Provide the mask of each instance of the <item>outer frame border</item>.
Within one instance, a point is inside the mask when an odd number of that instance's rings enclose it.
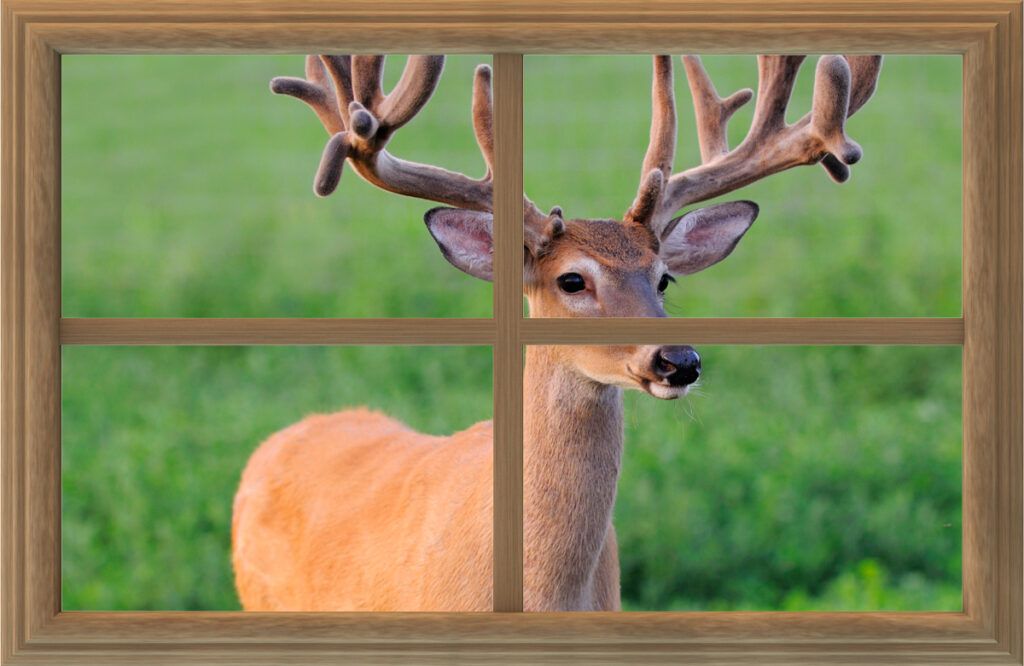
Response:
[[[1021,3],[1008,1],[860,0],[838,6],[829,2],[670,0],[625,8],[609,0],[579,0],[558,6],[538,0],[501,0],[487,4],[455,0],[373,2],[159,0],[141,6],[126,0],[102,0],[83,6],[69,0],[10,0],[2,3],[3,147],[0,312],[0,507],[3,663],[391,663],[402,660],[433,663],[521,661],[531,663],[679,663],[1012,663],[1021,664],[1024,605],[1022,421],[1022,146]],[[530,322],[521,318],[522,57],[521,53],[745,51],[955,52],[964,58],[964,311],[962,320],[908,322],[907,339],[962,341],[964,358],[964,613],[717,613],[525,614],[521,611],[521,419],[521,349],[523,345],[677,334],[689,326],[667,321],[661,333],[648,322],[622,322],[610,334],[601,322]],[[60,318],[60,54],[91,52],[294,52],[381,49],[391,44],[404,51],[494,52],[497,126],[495,317],[464,328],[429,324],[419,337],[400,320],[371,322],[369,330],[342,319],[326,324],[333,343],[353,343],[375,334],[410,342],[495,345],[495,609],[508,612],[477,614],[72,613],[60,611],[60,347],[97,328]],[[855,319],[827,321],[815,330],[826,339],[890,340],[900,326]],[[749,342],[801,342],[795,320],[745,320],[727,329]],[[164,343],[210,335],[199,320],[149,329]],[[214,343],[274,343],[272,326],[264,334],[229,328]],[[116,320],[101,340],[137,333],[138,322]],[[718,341],[730,322],[706,320],[706,340]],[[288,335],[316,339],[315,325],[298,322]]]

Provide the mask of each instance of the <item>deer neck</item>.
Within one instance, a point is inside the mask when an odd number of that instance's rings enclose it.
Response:
[[[524,601],[528,610],[561,610],[582,609],[588,607],[595,569],[610,528],[623,447],[622,393],[619,388],[596,383],[560,361],[555,347],[534,347],[527,348],[524,383]]]

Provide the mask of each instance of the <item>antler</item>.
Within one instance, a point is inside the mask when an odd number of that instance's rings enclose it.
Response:
[[[278,77],[271,81],[271,91],[299,98],[314,110],[329,135],[314,182],[314,190],[318,196],[327,196],[337,188],[346,159],[361,177],[381,189],[465,209],[492,212],[492,185],[494,160],[492,75],[490,66],[478,65],[474,76],[472,110],[474,133],[486,166],[486,173],[480,180],[432,165],[411,162],[395,157],[385,149],[390,138],[426,105],[437,86],[444,66],[445,56],[410,56],[395,88],[385,96],[382,89],[384,56],[311,56],[306,57],[306,78]],[[524,196],[527,244],[538,249],[559,229],[552,217],[544,215]]]
[[[676,120],[671,56],[654,56],[651,135],[641,174],[642,182],[636,198],[626,215],[626,220],[646,225],[660,236],[676,211],[687,205],[710,199],[791,167],[819,162],[837,183],[849,179],[849,167],[862,157],[861,147],[845,135],[845,121],[864,105],[873,93],[881,66],[881,56],[848,56],[828,55],[818,59],[811,112],[795,123],[786,125],[785,114],[796,77],[805,56],[759,56],[759,85],[753,120],[746,138],[734,149],[729,151],[726,128],[731,115],[754,96],[748,88],[721,99],[698,56],[682,56],[693,99],[702,164],[674,175],[672,171],[676,139]]]

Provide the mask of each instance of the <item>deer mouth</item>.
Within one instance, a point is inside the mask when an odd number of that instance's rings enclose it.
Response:
[[[643,391],[653,397],[664,400],[674,400],[685,396],[689,391],[691,385],[681,386],[675,386],[670,384],[667,380],[659,379],[655,380],[641,376],[630,368],[627,368],[629,376],[639,387]]]
[[[689,391],[690,386],[673,386],[666,383],[653,383],[648,381],[646,391],[651,395],[657,398],[665,400],[673,400],[685,396]]]

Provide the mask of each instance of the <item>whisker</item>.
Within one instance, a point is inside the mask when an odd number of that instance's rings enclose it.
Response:
[[[696,411],[694,402],[690,400],[689,395],[681,401],[681,408],[689,418],[690,421],[698,424],[699,425],[703,425],[702,421]]]
[[[674,302],[666,301],[663,307],[667,313],[676,316],[682,316],[685,314],[682,305]]]

